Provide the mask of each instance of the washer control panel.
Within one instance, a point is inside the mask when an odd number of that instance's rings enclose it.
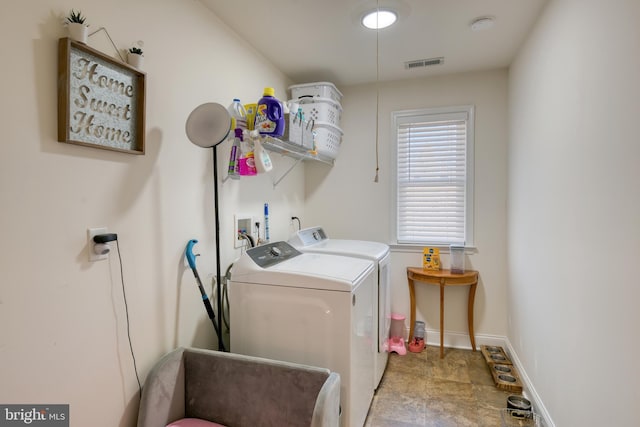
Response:
[[[302,246],[308,246],[316,243],[322,241],[327,240],[328,238],[322,227],[314,227],[301,230],[296,234]]]
[[[263,268],[267,268],[302,254],[288,243],[283,241],[279,241],[255,247],[247,250],[246,254],[259,266]]]

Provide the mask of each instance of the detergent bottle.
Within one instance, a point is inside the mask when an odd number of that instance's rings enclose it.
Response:
[[[252,103],[250,104],[245,104],[244,106],[246,113],[246,120],[247,130],[254,130],[255,118],[256,111],[257,107],[257,103]]]
[[[227,108],[230,114],[232,119],[232,124],[231,129],[235,129],[238,128],[243,129],[247,129],[247,113],[244,106],[243,106],[238,98],[234,98],[232,104]]]
[[[263,93],[263,97],[258,101],[255,119],[255,124],[254,128],[262,135],[267,135],[278,138],[283,136],[285,128],[284,109],[281,101],[274,97],[274,89],[270,87],[266,87]]]

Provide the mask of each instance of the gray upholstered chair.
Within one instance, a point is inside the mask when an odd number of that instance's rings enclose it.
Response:
[[[339,375],[326,369],[229,353],[189,348],[179,348],[164,356],[151,370],[144,384],[138,419],[138,427],[164,427],[180,419],[190,419],[204,420],[232,427],[304,427],[335,427],[339,426],[340,380]],[[176,425],[199,425],[198,421],[192,420],[193,424],[185,423]]]

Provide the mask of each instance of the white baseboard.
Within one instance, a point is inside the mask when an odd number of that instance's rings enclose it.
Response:
[[[504,337],[505,350],[518,372],[523,385],[523,395],[529,400],[530,400],[535,413],[536,413],[541,417],[545,427],[555,427],[555,423],[552,421],[551,417],[526,372],[516,353],[507,337]]]
[[[468,334],[463,333],[444,331],[444,347],[464,349],[471,349],[471,342]],[[504,345],[505,337],[501,336],[485,335],[481,335],[475,334],[476,348],[478,351],[480,345],[495,345],[499,346]],[[440,334],[439,330],[431,329],[426,329],[426,341],[428,345],[435,346],[440,346]]]
[[[476,348],[479,351],[481,345],[502,346],[516,368],[523,384],[523,394],[527,399],[531,401],[533,409],[542,419],[543,427],[555,427],[551,417],[527,374],[521,362],[507,337],[483,334],[475,334]],[[471,345],[469,335],[464,333],[452,332],[444,331],[444,347],[464,349],[471,349]],[[435,346],[440,346],[440,334],[439,330],[431,329],[426,329],[426,341],[428,345]],[[408,328],[406,335],[408,337]]]

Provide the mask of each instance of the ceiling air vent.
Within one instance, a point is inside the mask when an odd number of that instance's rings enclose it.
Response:
[[[444,57],[439,57],[435,58],[425,59],[409,61],[405,62],[405,69],[409,70],[419,68],[430,66],[441,65],[444,63]]]

